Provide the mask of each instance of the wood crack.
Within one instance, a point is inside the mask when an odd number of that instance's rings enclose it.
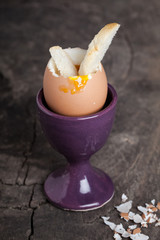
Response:
[[[31,227],[30,233],[28,237],[28,240],[31,240],[34,234],[34,225],[33,221],[34,215],[36,208],[32,210],[31,218],[30,225],[30,229]]]
[[[27,163],[30,156],[31,156],[33,149],[36,139],[37,136],[36,131],[36,117],[34,118],[33,127],[33,133],[32,140],[30,144],[29,150],[23,152],[24,160],[22,163],[20,170],[19,170],[17,175],[16,182],[19,185],[25,185],[25,182],[28,175],[29,168],[29,164]],[[18,183],[20,182],[19,179],[19,178],[21,174],[23,175],[22,171],[25,167],[26,165],[26,169],[24,170],[25,174],[23,177],[23,181],[22,183]],[[29,112],[28,114],[30,114]]]
[[[29,207],[32,208],[31,205],[31,204],[33,197],[34,193],[35,185],[33,185],[31,194],[29,202]]]

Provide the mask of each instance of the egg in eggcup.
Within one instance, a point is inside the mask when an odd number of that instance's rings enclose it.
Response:
[[[99,31],[99,32],[90,43],[87,51],[79,48],[75,48],[63,49],[57,45],[49,49],[52,57],[49,61],[44,74],[43,85],[44,96],[47,104],[50,109],[56,113],[68,116],[81,116],[88,115],[94,113],[98,111],[103,107],[107,97],[108,87],[107,78],[103,67],[101,61],[110,45],[113,38],[118,30],[120,25],[116,23],[112,23],[107,25]]]

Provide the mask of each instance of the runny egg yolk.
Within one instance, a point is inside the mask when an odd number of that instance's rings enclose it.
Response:
[[[71,92],[69,93],[73,94],[78,93],[84,89],[86,85],[88,80],[92,78],[90,74],[89,75],[79,76],[72,76],[68,78],[68,84],[66,87],[65,85],[61,86],[60,87],[59,89],[65,93]]]

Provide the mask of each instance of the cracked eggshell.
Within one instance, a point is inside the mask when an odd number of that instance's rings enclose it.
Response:
[[[111,218],[109,217],[102,216],[101,218],[103,219],[104,223],[108,226],[113,230],[115,230],[115,229],[117,225],[114,223],[109,221],[107,221]]]
[[[59,114],[69,116],[83,116],[95,113],[100,110],[101,110],[106,100],[107,96],[108,89],[107,78],[104,70],[102,65],[96,73],[90,74],[86,76],[89,76],[85,85],[83,86],[77,92],[77,87],[70,78],[66,78],[62,76],[55,76],[52,72],[47,65],[44,75],[43,84],[43,89],[45,100],[49,108],[53,111]],[[76,84],[82,85],[81,82],[79,84],[79,78],[76,83]]]
[[[121,240],[122,239],[120,235],[117,233],[115,233],[113,237],[114,237],[115,240]]]
[[[129,211],[132,207],[132,201],[128,201],[128,202],[123,203],[118,206],[115,206],[115,207],[119,212],[124,213],[128,213]]]
[[[138,234],[131,234],[130,237],[132,240],[147,240],[150,238],[148,236],[140,233],[136,233]]]
[[[122,201],[123,202],[127,202],[125,201],[129,198],[123,193],[121,197]]]
[[[133,221],[136,223],[140,223],[144,220],[142,218],[139,214],[135,214],[133,218]]]

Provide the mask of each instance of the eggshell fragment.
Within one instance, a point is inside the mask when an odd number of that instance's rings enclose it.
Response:
[[[156,207],[160,210],[160,202],[158,202]]]
[[[127,201],[129,202],[126,202],[120,205],[115,207],[119,212],[124,213],[128,213],[129,211],[132,207],[132,201]]]
[[[121,240],[122,239],[120,235],[117,233],[115,233],[113,237],[114,237],[115,240]]]
[[[141,227],[137,227],[137,224],[128,226],[127,231],[124,228],[122,224],[116,225],[116,228],[114,225],[114,231],[120,235],[120,237],[124,238],[128,238],[128,237],[133,240],[148,240],[149,238],[150,237],[146,235],[141,233],[142,226],[143,227],[148,228],[148,224],[155,223],[155,227],[159,227],[160,225],[160,217],[159,219],[155,212],[157,212],[159,207],[160,207],[160,202],[158,202],[155,208],[155,200],[153,199],[150,204],[145,203],[146,207],[139,206],[137,207],[140,212],[142,212],[142,215],[136,214],[130,211],[127,213],[121,212],[121,210],[127,209],[128,211],[128,205],[131,204],[127,202],[127,208],[124,204],[120,204],[122,205],[116,207],[120,212],[120,216],[126,220],[125,218],[132,220],[136,223],[140,224]]]
[[[122,235],[122,237],[127,238],[129,237],[131,233],[128,231],[124,231]]]
[[[147,240],[150,238],[148,236],[140,233],[136,233],[138,234],[131,234],[130,237],[132,240]]]
[[[129,220],[129,216],[128,213],[120,213],[121,218],[124,218],[127,222]]]
[[[139,211],[140,211],[146,215],[148,211],[148,209],[144,207],[140,206],[137,207]]]
[[[158,219],[158,221],[155,225],[156,227],[160,226],[160,219]]]
[[[135,214],[134,218],[133,216],[133,221],[136,223],[140,223],[144,220],[142,218],[139,214]]]
[[[116,226],[114,230],[119,233],[122,234],[123,234],[125,230],[122,224],[120,224]]]
[[[151,199],[151,203],[155,206],[155,199],[153,199],[152,201]]]
[[[137,225],[130,225],[129,227],[128,225],[129,229],[133,230],[137,228]]]
[[[133,218],[135,215],[136,214],[130,211],[128,215],[130,220],[133,220]]]
[[[130,235],[132,232],[128,227],[127,231]]]
[[[105,217],[103,216],[100,218],[102,218],[105,224],[111,228],[111,230],[115,230],[116,226],[117,225],[112,222],[108,221],[109,219],[109,217]]]
[[[122,202],[126,202],[126,201],[128,198],[123,192],[121,199],[122,197]]]
[[[148,228],[148,226],[147,222],[143,221],[141,223],[142,228],[143,227]]]
[[[137,228],[133,230],[133,234],[136,234],[141,232],[141,228]]]
[[[150,209],[154,212],[157,212],[159,210],[155,207],[154,207]]]

